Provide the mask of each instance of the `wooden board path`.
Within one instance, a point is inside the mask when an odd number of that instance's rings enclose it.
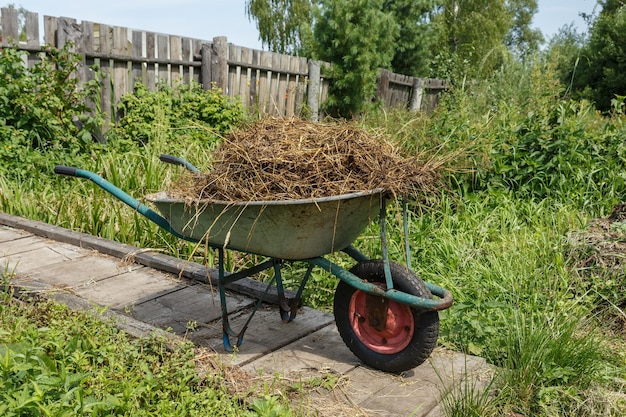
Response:
[[[491,373],[484,360],[438,348],[427,362],[401,376],[382,373],[362,365],[341,340],[331,315],[305,307],[293,323],[282,323],[276,306],[269,304],[262,306],[253,319],[238,354],[226,354],[222,346],[219,296],[207,278],[213,272],[202,266],[174,258],[42,223],[5,214],[0,212],[0,268],[12,275],[11,285],[20,292],[38,292],[76,309],[88,310],[98,306],[107,306],[106,315],[116,317],[115,322],[126,331],[138,337],[157,333],[172,341],[185,337],[197,345],[213,349],[225,362],[255,375],[287,375],[291,378],[320,377],[331,371],[346,381],[331,391],[321,389],[311,393],[307,403],[321,416],[411,416],[434,417],[443,415],[439,404],[442,393],[452,390],[468,378],[479,383]],[[244,279],[231,287],[227,300],[232,328],[238,329],[247,318],[247,311],[255,302],[261,287],[253,279]],[[275,293],[269,301],[276,301]]]

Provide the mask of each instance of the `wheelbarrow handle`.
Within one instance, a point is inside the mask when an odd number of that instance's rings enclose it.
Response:
[[[199,169],[187,161],[179,157],[174,156],[166,154],[162,154],[160,155],[160,159],[163,163],[164,162],[185,167],[188,170],[194,173],[200,173]]]
[[[55,166],[54,171],[56,174],[67,176],[76,177],[77,168],[65,166],[64,166],[59,165]]]
[[[90,171],[78,168],[60,165],[54,167],[54,173],[61,175],[88,179],[145,217],[160,227],[178,237],[186,240],[190,240],[172,228],[168,220],[163,217],[116,186],[106,180],[97,174]]]

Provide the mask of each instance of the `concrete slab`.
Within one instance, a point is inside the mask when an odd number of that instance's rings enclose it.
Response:
[[[34,236],[26,236],[15,239],[0,242],[0,257],[5,257],[35,250],[46,246],[45,240],[39,237]]]
[[[33,235],[29,233],[18,229],[9,228],[5,226],[0,226],[0,242],[10,241],[25,237],[31,236]]]
[[[163,273],[146,268],[142,268],[137,270],[125,273],[91,283],[92,284],[73,289],[75,293],[94,303],[120,310],[131,311],[134,306],[183,288],[187,285],[180,280],[174,277],[170,274]]]
[[[218,290],[207,285],[195,284],[183,288],[179,290],[134,306],[130,314],[136,319],[141,320],[161,328],[171,328],[176,334],[186,334],[192,327],[197,327],[197,323],[207,323],[221,319],[221,307]],[[253,304],[256,300],[240,295],[232,294],[227,297],[227,307],[229,312],[234,312]]]
[[[321,312],[305,307],[293,322],[286,323],[282,322],[277,306],[263,306],[252,319],[246,332],[243,343],[236,354],[230,355],[226,358],[228,363],[234,365],[242,365],[283,347],[330,324],[333,320],[330,316]],[[203,327],[193,334],[189,336],[192,341],[197,344],[210,347],[218,352],[224,352],[222,341],[222,323],[219,321]],[[238,332],[243,326],[249,316],[249,311],[244,310],[232,315],[230,321],[231,328]]]
[[[0,256],[0,270],[12,273],[17,273],[21,275],[26,275],[32,270],[43,268],[73,259],[66,254],[62,254],[58,251],[44,245],[43,246],[36,242],[30,242],[34,244],[28,246],[32,249],[29,250],[24,246],[18,251],[9,255]],[[71,256],[81,256],[79,253],[75,253]]]
[[[242,368],[253,373],[264,372],[280,372],[292,376],[297,375],[305,378],[318,375],[320,371],[330,370],[339,374],[344,374],[360,364],[359,359],[354,356],[343,342],[330,315],[326,315],[326,326],[317,331],[299,339],[276,351],[267,354],[245,364]]]
[[[68,260],[65,262],[33,269],[28,272],[28,277],[59,286],[65,286],[71,288],[77,287],[97,281],[125,273],[132,272],[144,267],[140,265],[124,263],[118,259],[93,252],[86,252],[90,255]]]

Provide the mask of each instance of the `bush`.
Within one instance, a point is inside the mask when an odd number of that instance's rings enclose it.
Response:
[[[159,86],[156,91],[149,91],[143,84],[136,84],[134,93],[123,95],[119,109],[123,116],[115,132],[123,139],[131,140],[140,144],[145,144],[152,140],[161,138],[168,142],[185,140],[192,141],[198,140],[207,144],[214,144],[220,136],[239,123],[244,117],[244,109],[240,102],[234,101],[223,95],[219,89],[203,90],[201,85],[194,83],[190,85],[180,85],[176,87],[170,87],[166,85]]]
[[[91,81],[78,90],[78,80],[70,75],[78,68],[79,56],[68,51],[71,45],[67,44],[63,49],[49,48],[39,55],[40,60],[30,68],[24,64],[27,53],[13,48],[3,48],[0,53],[0,124],[0,173],[12,176],[27,175],[35,168],[46,162],[46,157],[41,152],[52,150],[62,150],[74,153],[87,150],[93,141],[90,131],[98,128],[100,120],[94,117],[85,117],[90,112],[87,104],[97,94],[99,86],[97,81]],[[81,119],[80,124],[74,122]]]

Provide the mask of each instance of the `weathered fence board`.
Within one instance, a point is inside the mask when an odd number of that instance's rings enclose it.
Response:
[[[172,86],[194,82],[202,84],[205,89],[217,87],[226,95],[240,99],[244,106],[254,113],[283,116],[306,116],[317,121],[322,106],[328,95],[330,81],[326,76],[330,64],[272,52],[256,50],[227,43],[226,37],[216,37],[209,41],[84,21],[79,24],[75,19],[44,16],[43,43],[60,49],[66,42],[72,42],[74,51],[84,57],[76,75],[82,83],[94,80],[94,72],[90,69],[94,64],[100,68],[102,85],[100,103],[90,103],[91,108],[101,108],[108,123],[115,123],[119,116],[117,109],[123,95],[132,91],[137,82],[153,91],[160,83]],[[443,81],[417,78],[381,70],[378,87],[378,98],[387,106],[429,111],[436,105],[438,95],[447,88]],[[23,28],[19,26],[17,9],[1,8],[2,35],[0,47],[15,47],[29,52],[25,65],[34,65],[42,48],[37,13],[26,12]]]

